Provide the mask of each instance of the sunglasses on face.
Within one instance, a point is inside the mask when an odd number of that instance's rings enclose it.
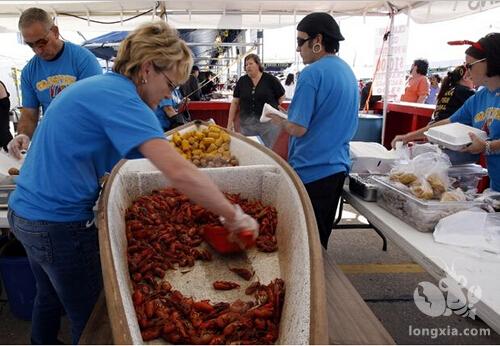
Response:
[[[26,42],[25,40],[25,44],[29,46],[32,50],[33,49],[41,48],[48,44],[49,40],[47,38],[51,31],[50,29],[45,35],[44,37],[34,42]]]
[[[468,70],[470,70],[473,66],[474,65],[478,63],[482,62],[486,60],[486,58],[482,58],[484,59],[481,59],[471,63],[464,63],[465,68]]]
[[[178,86],[171,81],[166,74],[162,71],[159,72],[164,76],[165,80],[166,78],[167,85],[169,88],[170,92],[173,92]]]
[[[297,37],[297,45],[298,47],[302,47],[304,44],[306,42],[312,39],[313,39],[313,37],[303,38]]]

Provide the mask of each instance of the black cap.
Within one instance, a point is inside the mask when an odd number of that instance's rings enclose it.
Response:
[[[340,41],[345,40],[341,33],[338,25],[332,16],[327,13],[321,12],[316,12],[309,14],[302,19],[297,26],[297,30],[300,31],[310,33],[320,33],[323,35],[328,36],[336,40]]]
[[[193,65],[191,72],[192,73],[194,73],[196,71],[200,71],[199,67],[197,65]]]

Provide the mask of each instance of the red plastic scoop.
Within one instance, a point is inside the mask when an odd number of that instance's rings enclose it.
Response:
[[[238,232],[237,235],[239,242],[235,242],[228,239],[230,232],[222,226],[211,225],[203,226],[203,236],[204,240],[208,243],[218,252],[222,254],[228,254],[241,252],[254,246],[255,242],[252,231],[246,230]]]

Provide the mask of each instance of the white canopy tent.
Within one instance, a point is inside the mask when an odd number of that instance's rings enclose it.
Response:
[[[2,0],[0,4],[0,32],[17,32],[17,22],[21,12],[30,7],[40,7],[53,14],[57,24],[66,30],[79,31],[92,31],[133,30],[138,24],[160,18],[165,19],[179,29],[190,28],[219,29],[261,29],[281,27],[296,24],[308,13],[316,11],[328,12],[335,17],[362,16],[390,16],[391,28],[395,16],[403,12],[417,23],[431,23],[454,19],[484,11],[500,6],[500,1],[478,1],[474,0],[464,1],[421,1],[401,0],[385,1],[381,0],[369,1],[348,0],[334,1],[272,0],[249,1],[245,0],[177,0],[172,1],[130,0],[113,1],[105,0],[18,0],[14,1]],[[388,56],[391,56],[391,44],[389,35]],[[387,105],[385,101],[383,114],[385,119]],[[385,122],[382,137],[384,137]],[[386,97],[388,87],[386,83]]]
[[[415,1],[405,0],[383,1],[346,1],[262,0],[258,1],[238,0],[177,0],[173,1],[129,0],[114,1],[106,0],[18,0],[14,1],[2,0],[0,4],[0,32],[17,32],[17,19],[24,9],[35,6],[40,7],[53,14],[58,24],[66,30],[78,31],[129,30],[164,13],[169,22],[180,28],[218,28],[229,29],[272,28],[295,24],[307,13],[315,11],[329,12],[334,16],[387,16],[391,13],[407,13],[416,23],[429,23],[453,19],[500,6],[499,1]],[[110,23],[103,24],[95,21]]]

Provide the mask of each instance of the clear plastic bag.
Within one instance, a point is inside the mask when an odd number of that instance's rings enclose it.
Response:
[[[390,173],[390,179],[401,183],[410,187],[415,196],[425,199],[439,199],[444,192],[448,190],[450,183],[448,176],[448,170],[451,164],[447,156],[440,152],[426,152],[417,156],[413,159],[407,162],[401,162],[394,167]],[[429,185],[432,189],[432,196],[429,191]]]
[[[446,217],[440,220],[436,226],[433,235],[435,241],[441,243],[477,249],[495,253],[500,253],[500,213],[489,213],[479,208],[468,209]]]
[[[467,201],[465,193],[459,188],[457,188],[454,190],[448,191],[442,194],[440,201],[443,202],[463,201]]]
[[[420,143],[410,142],[404,146],[402,142],[398,142],[395,149],[396,153],[400,160],[404,161],[408,161],[413,159],[422,154],[427,153],[434,153],[441,154],[442,152],[438,145],[432,144],[427,142],[425,143]]]

